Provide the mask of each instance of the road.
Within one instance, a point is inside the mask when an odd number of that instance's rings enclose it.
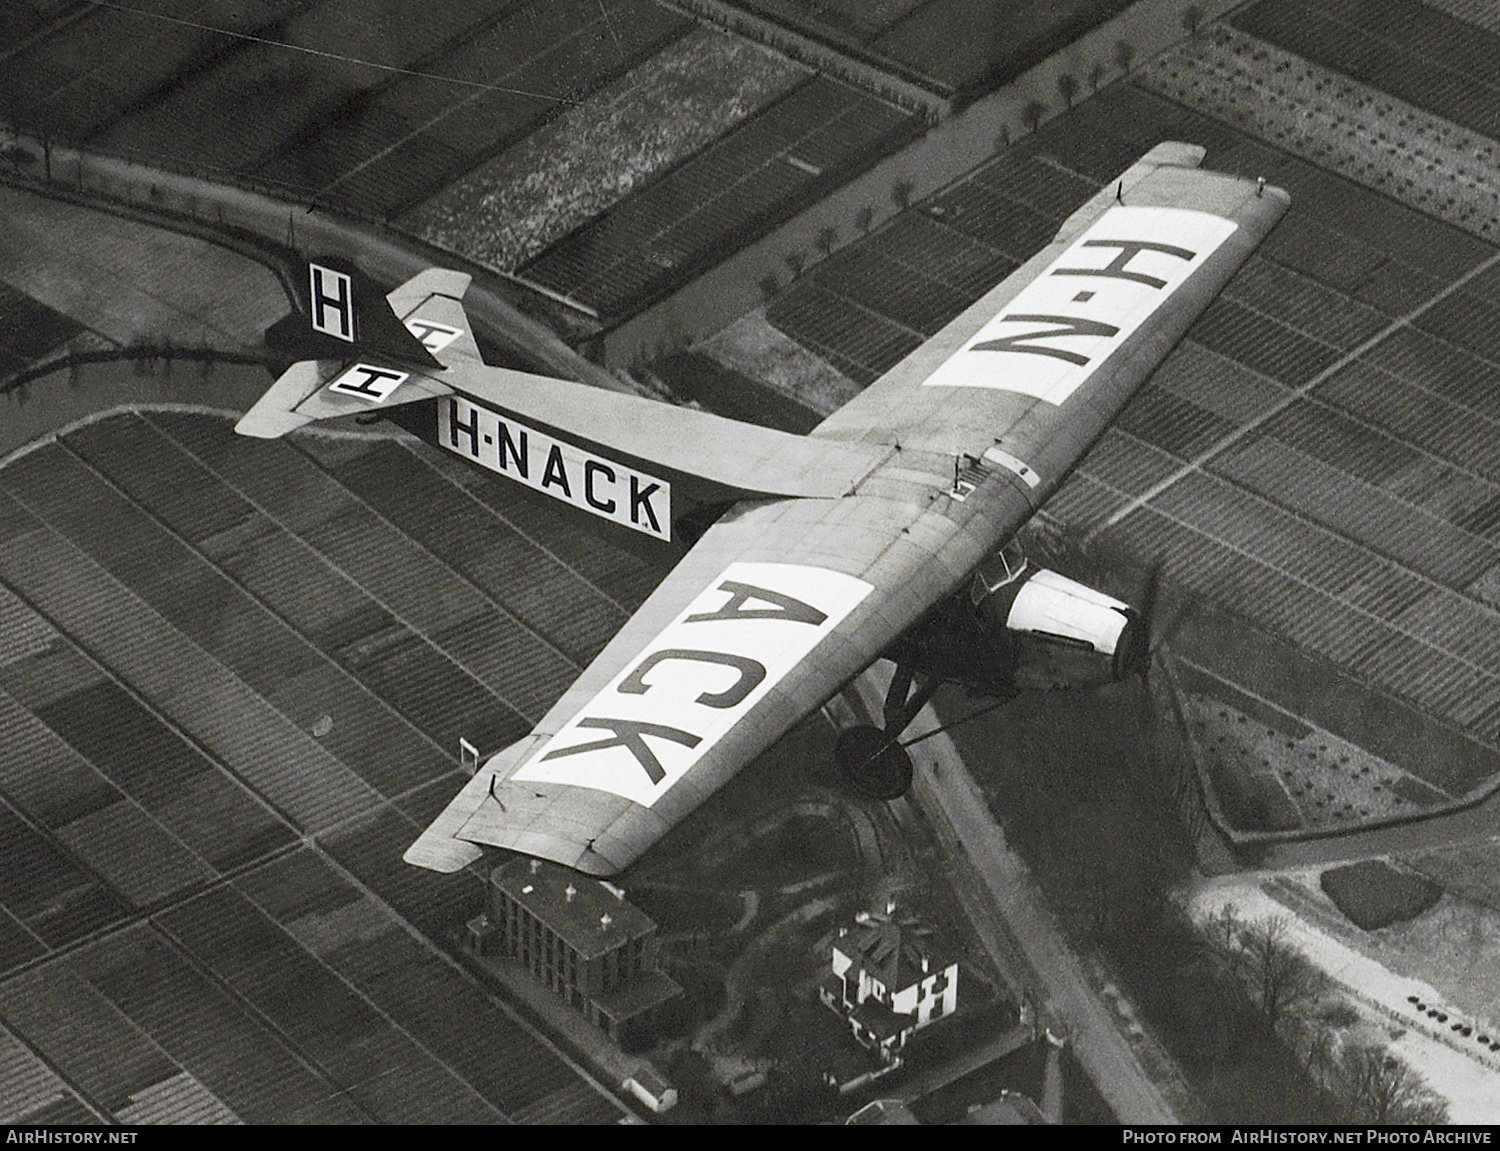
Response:
[[[213,233],[235,228],[268,244],[356,260],[366,273],[395,285],[433,265],[464,266],[462,261],[394,232],[277,201],[257,193],[109,157],[53,147],[51,185],[22,173],[5,173],[8,182],[19,188],[94,204],[103,209],[125,207],[159,221],[161,228]],[[632,384],[579,354],[547,326],[523,313],[507,300],[502,277],[471,266],[475,278],[463,300],[470,323],[499,342],[523,350],[544,371],[608,390],[632,391]],[[39,142],[21,133],[16,141],[37,156],[42,150]]]
[[[1175,1108],[1146,1070],[1120,1030],[1109,1007],[1095,994],[1084,968],[1057,930],[1022,860],[1006,844],[1005,836],[949,737],[939,733],[923,740],[915,752],[912,797],[945,840],[957,842],[981,881],[987,899],[965,901],[978,933],[1000,968],[1020,979],[1043,1006],[1043,1017],[1063,1020],[1075,1058],[1121,1123],[1174,1124],[1181,1122]],[[880,714],[889,668],[879,664],[857,682],[861,700],[872,714]],[[928,706],[908,729],[910,739],[936,730],[941,722]]]

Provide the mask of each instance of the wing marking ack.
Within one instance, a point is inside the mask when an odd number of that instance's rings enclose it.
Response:
[[[871,593],[873,584],[829,569],[797,564],[737,561],[731,564],[530,759],[512,778],[537,783],[561,783],[604,790],[649,808],[696,763]]]

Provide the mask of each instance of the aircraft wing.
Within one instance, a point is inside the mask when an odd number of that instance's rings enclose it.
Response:
[[[955,453],[1007,470],[1039,506],[1057,487],[1285,212],[1290,201],[1283,189],[1198,168],[1205,151],[1196,145],[1161,143],[1069,217],[1050,244],[810,434],[846,443],[889,444]]]
[[[857,674],[929,606],[923,595],[902,586],[898,570],[916,576],[942,546],[938,531],[901,547],[887,525],[920,518],[925,505],[945,488],[946,458],[929,457],[905,479],[881,481],[878,494],[862,498],[770,500],[741,503],[708,531],[528,737],[490,759],[406,854],[406,861],[446,872],[478,857],[478,843],[510,848],[604,876],[621,870],[797,721]],[[961,579],[982,553],[962,544],[945,569],[948,583]],[[1012,509],[1017,525],[1030,511],[1019,498]]]
[[[1203,150],[1162,144],[1070,219],[1052,244],[820,427],[808,442],[882,449],[884,462],[839,497],[745,500],[716,522],[529,736],[490,759],[406,854],[406,861],[445,872],[469,863],[486,843],[551,859],[595,875],[619,872],[796,723],[857,675],[963,583],[979,563],[1012,536],[1062,480],[1286,210],[1286,193],[1250,181],[1195,170]]]

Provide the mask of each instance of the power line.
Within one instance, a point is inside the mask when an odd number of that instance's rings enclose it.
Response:
[[[153,19],[237,39],[407,76],[426,79],[488,91],[522,96],[572,105],[578,102],[563,97],[436,74],[385,64],[350,56],[283,42],[260,36],[208,25],[181,18],[143,10],[108,0],[90,0],[94,7],[101,7],[145,18]]]

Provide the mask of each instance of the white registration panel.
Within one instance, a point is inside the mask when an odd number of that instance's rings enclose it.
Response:
[[[671,539],[670,483],[600,456],[456,395],[439,400],[437,438],[441,446],[479,465],[593,514],[661,539]]]
[[[1053,404],[1062,404],[1181,286],[1238,227],[1234,222],[1208,213],[1178,208],[1112,206],[923,383],[927,386],[991,388],[1030,395]]]
[[[409,373],[362,363],[355,363],[327,385],[328,392],[357,398],[372,405],[382,404],[409,377]]]
[[[561,783],[607,791],[649,808],[678,781],[874,589],[857,577],[821,568],[793,564],[734,562],[512,777],[522,781]]]

